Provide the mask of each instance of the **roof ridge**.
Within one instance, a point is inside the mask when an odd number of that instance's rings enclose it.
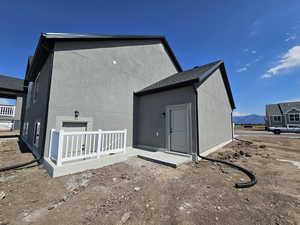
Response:
[[[109,34],[91,33],[60,33],[52,32],[54,33],[48,32],[42,32],[41,35],[42,36],[46,38],[102,38],[141,38],[152,39],[150,38],[157,39],[155,38],[165,39],[165,36],[161,35],[154,35],[136,34]]]

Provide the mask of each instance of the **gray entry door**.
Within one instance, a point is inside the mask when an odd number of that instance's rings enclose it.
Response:
[[[189,145],[190,147],[189,138],[189,130],[188,109],[187,105],[180,105],[176,106],[170,106],[168,111],[169,129],[169,151],[173,151],[183,153],[189,153]]]

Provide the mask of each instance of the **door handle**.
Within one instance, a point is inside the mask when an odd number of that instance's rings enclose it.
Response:
[[[174,132],[173,131],[171,127],[170,129],[170,133]]]

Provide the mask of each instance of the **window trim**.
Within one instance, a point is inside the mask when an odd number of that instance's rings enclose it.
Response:
[[[33,99],[32,97],[33,101],[33,105],[34,104],[37,102],[39,89],[39,83],[40,73],[39,73],[36,79],[35,79],[33,91]]]
[[[288,114],[288,118],[289,122],[300,122],[300,113],[288,113],[287,116]],[[295,119],[291,120],[291,116],[295,117],[293,118]],[[296,120],[296,115],[298,117]]]
[[[33,145],[37,147],[39,146],[40,132],[40,125],[41,125],[40,121],[36,121],[34,124],[34,128],[33,139]]]
[[[291,113],[290,112],[294,110],[299,112],[300,114],[300,109],[296,107],[293,107],[289,109],[286,113],[287,114]],[[297,113],[297,112],[296,111],[296,113]]]
[[[23,136],[26,137],[28,136],[28,132],[29,122],[24,122],[23,127]]]
[[[282,122],[282,115],[272,115],[272,121],[275,122]],[[281,118],[279,120],[275,120],[275,118]]]
[[[29,107],[30,109],[32,95],[33,87],[34,82],[33,84],[33,82],[29,82],[28,87],[28,93],[26,99],[26,109],[27,111]]]

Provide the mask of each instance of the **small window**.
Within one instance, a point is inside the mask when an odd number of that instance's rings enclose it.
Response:
[[[289,115],[289,121],[291,122],[300,121],[300,114],[298,113],[292,113],[290,114]]]
[[[28,133],[28,129],[29,123],[27,122],[25,122],[23,126],[23,136],[26,137],[27,137]]]
[[[276,122],[281,122],[281,116],[273,116],[273,121]]]
[[[35,124],[34,131],[34,137],[33,144],[37,147],[38,147],[40,134],[40,122],[36,122]]]
[[[33,103],[35,103],[37,101],[39,88],[39,79],[38,78],[40,77],[38,77],[35,82],[34,86],[33,95]]]
[[[26,108],[27,110],[30,106],[31,102],[31,96],[32,92],[33,82],[29,82],[28,87],[28,93],[26,99]]]

